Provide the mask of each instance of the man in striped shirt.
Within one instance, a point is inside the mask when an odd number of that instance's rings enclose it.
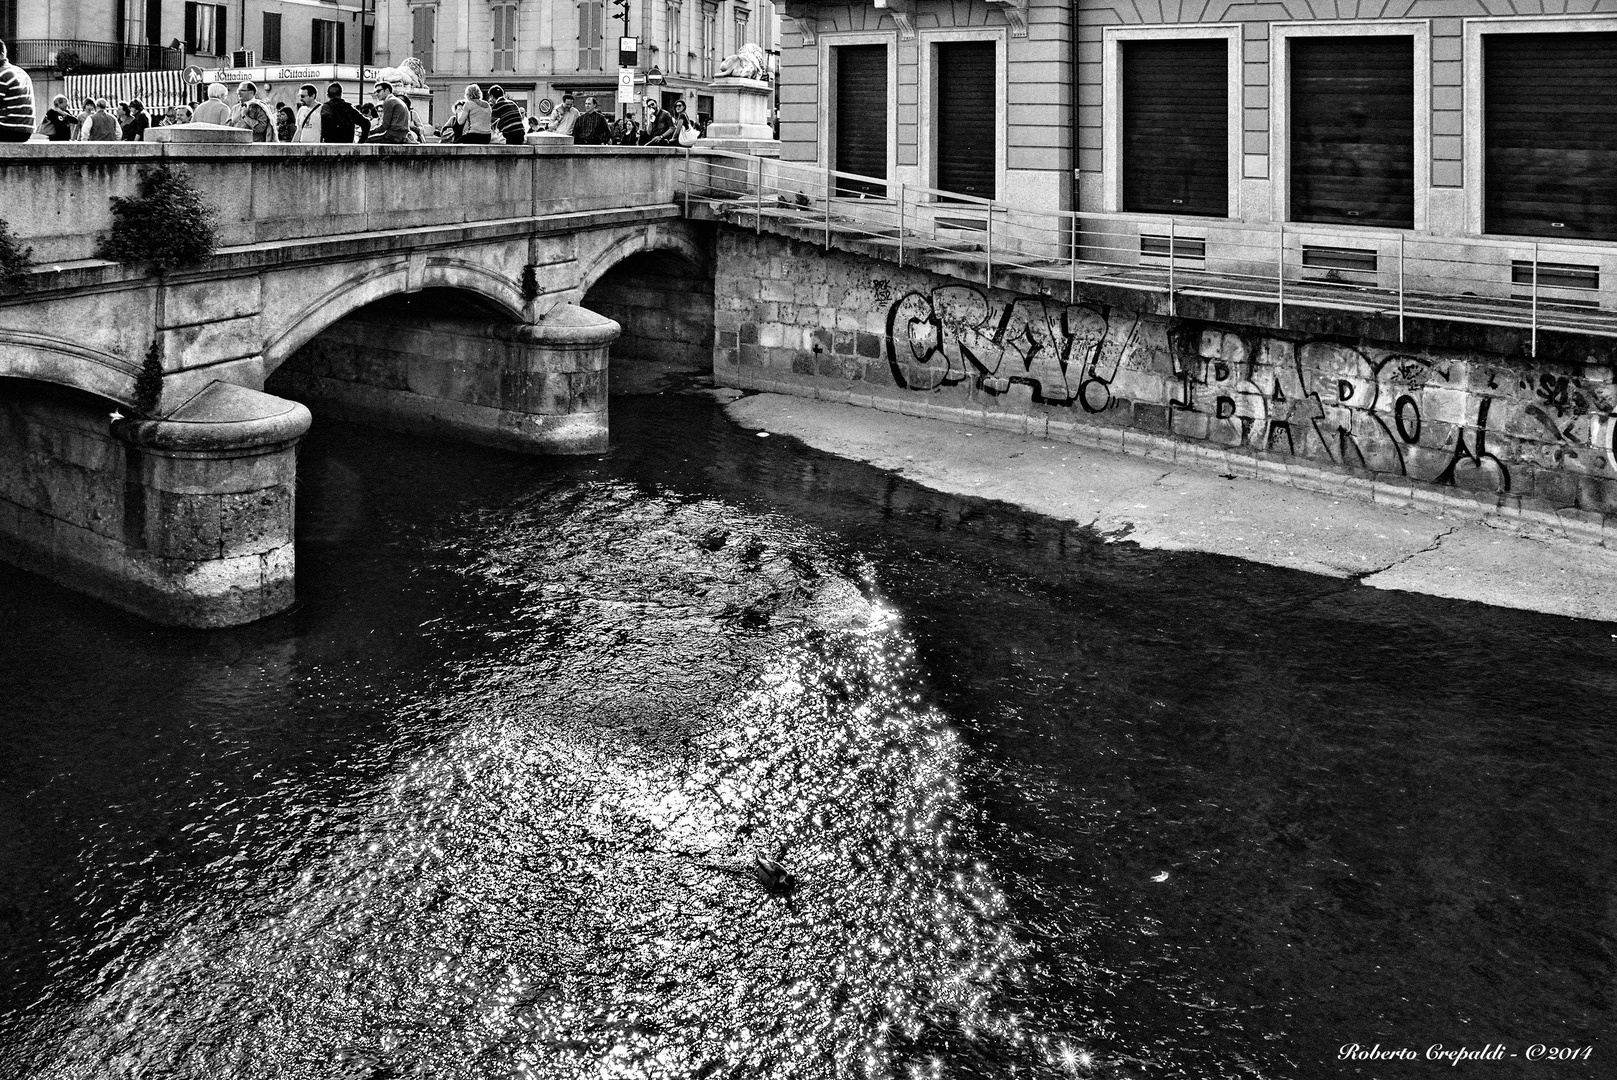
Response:
[[[36,122],[32,83],[26,72],[9,62],[5,44],[0,40],[0,142],[26,142],[33,134]]]

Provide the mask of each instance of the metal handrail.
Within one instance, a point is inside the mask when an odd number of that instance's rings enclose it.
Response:
[[[1166,270],[1169,314],[1176,313],[1180,294],[1218,292],[1275,301],[1277,327],[1286,323],[1286,308],[1331,292],[1398,320],[1401,341],[1408,316],[1441,314],[1456,321],[1517,325],[1510,313],[1520,311],[1536,356],[1543,303],[1540,264],[1557,258],[1598,269],[1611,246],[1481,237],[1439,237],[1380,227],[1234,222],[1223,219],[1025,208],[997,200],[818,166],[701,147],[694,152],[718,175],[733,161],[746,163],[735,170],[749,189],[756,228],[761,230],[767,192],[779,196],[770,211],[780,221],[810,217],[827,249],[837,235],[894,240],[900,266],[924,250],[983,263],[987,285],[1013,271],[1068,278],[1069,296],[1077,298],[1079,279],[1099,271],[1125,287],[1150,288],[1149,280],[1114,276],[1121,271]],[[1309,248],[1362,250],[1375,256],[1375,270],[1333,269],[1306,261]],[[1151,232],[1168,242],[1165,258],[1145,249]],[[1594,295],[1611,308],[1615,282],[1602,282]],[[1201,257],[1187,257],[1179,250],[1186,239],[1205,244]],[[1617,337],[1616,317],[1609,327],[1581,325],[1580,330]],[[1531,262],[1531,278],[1516,282],[1513,264]],[[977,227],[950,219],[958,211],[982,216]],[[1484,319],[1473,310],[1481,300],[1496,309]],[[960,235],[980,226],[980,245]],[[881,194],[845,195],[855,185]],[[1531,281],[1527,297],[1517,290]],[[1451,311],[1431,310],[1446,303]]]

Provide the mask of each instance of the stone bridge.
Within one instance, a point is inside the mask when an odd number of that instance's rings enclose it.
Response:
[[[33,267],[20,288],[0,293],[0,556],[160,622],[228,626],[282,610],[292,602],[295,449],[314,413],[355,418],[533,453],[588,453],[606,446],[608,348],[637,309],[633,289],[654,269],[674,290],[712,302],[711,239],[681,216],[674,189],[681,160],[674,151],[573,147],[346,147],[181,145],[172,144],[29,145],[0,158],[1,216],[32,251]],[[157,165],[183,170],[214,210],[217,249],[204,267],[163,275],[96,257],[97,239],[111,229],[111,198],[135,195],[143,173]]]

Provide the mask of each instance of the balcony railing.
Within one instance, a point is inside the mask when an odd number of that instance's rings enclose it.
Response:
[[[1180,314],[1183,301],[1256,301],[1269,313],[1250,315],[1285,330],[1292,312],[1310,307],[1373,317],[1404,341],[1407,320],[1432,319],[1520,329],[1529,353],[1537,355],[1541,329],[1617,338],[1617,274],[1611,244],[1429,235],[1382,229],[1333,230],[1327,226],[1249,223],[1200,218],[1043,210],[769,158],[702,149],[687,152],[682,185],[688,213],[691,198],[703,200],[723,219],[822,243],[853,240],[901,265],[922,256],[947,265],[949,272],[993,286],[1028,288],[1077,300],[1083,288],[1098,286],[1165,296],[1164,314]]]
[[[52,69],[62,75],[98,74],[182,69],[185,64],[182,51],[149,44],[128,44],[70,39],[21,39],[9,44],[12,61],[25,69]]]

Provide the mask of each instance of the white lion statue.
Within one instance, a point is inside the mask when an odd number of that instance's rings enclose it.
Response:
[[[767,80],[767,61],[763,49],[757,43],[746,43],[735,53],[725,58],[717,72],[717,77],[734,77],[758,80]]]
[[[407,87],[426,88],[426,74],[424,66],[420,60],[414,57],[407,57],[396,67],[383,68],[375,75],[376,81],[385,81],[397,88]]]

